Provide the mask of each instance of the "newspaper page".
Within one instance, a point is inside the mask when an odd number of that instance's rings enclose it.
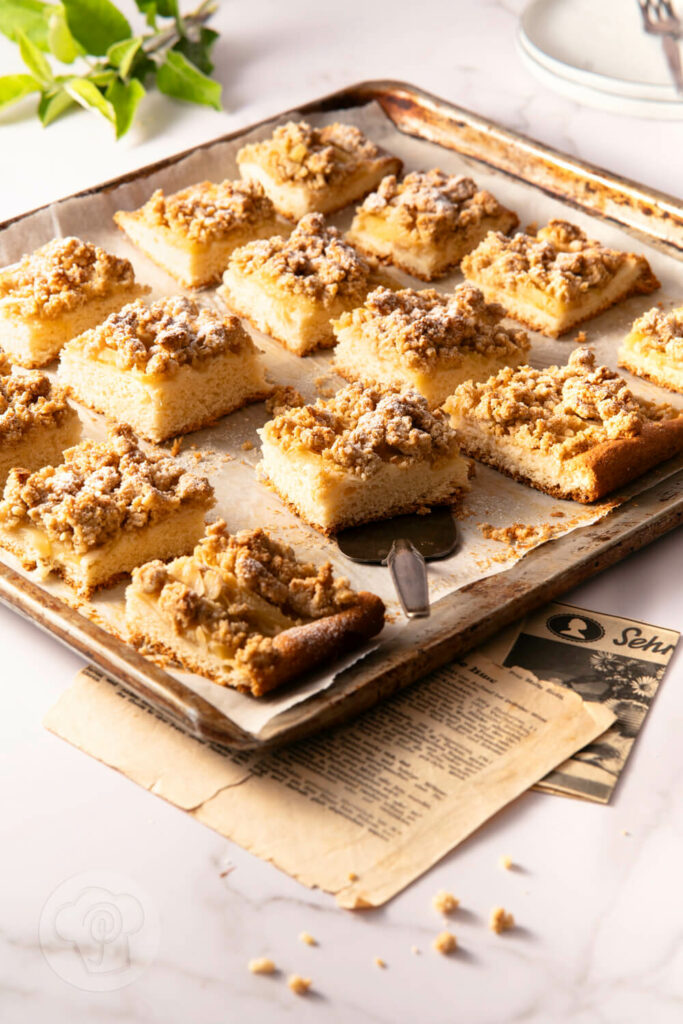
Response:
[[[525,670],[502,668],[479,654],[438,671],[347,725],[273,752],[234,755],[192,739],[158,717],[92,668],[83,671],[46,717],[47,728],[309,886],[333,893],[342,907],[357,908],[381,905],[417,878],[486,821],[586,743],[595,740],[615,718],[604,705],[586,703],[573,690],[537,679]]]
[[[679,639],[678,632],[623,618],[555,602],[527,618],[520,627],[504,660],[506,666],[522,667],[542,678],[570,688],[585,700],[600,703],[614,712],[617,719],[607,732],[550,773],[535,787],[548,792],[608,803],[650,707]]]

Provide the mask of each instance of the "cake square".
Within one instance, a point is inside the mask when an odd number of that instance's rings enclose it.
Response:
[[[219,685],[231,686],[257,697],[298,678],[313,667],[330,662],[382,630],[385,605],[373,593],[352,591],[346,579],[335,579],[330,562],[319,567],[299,560],[291,547],[283,545],[261,528],[230,535],[222,520],[208,526],[206,534],[190,556],[180,557],[166,565],[156,560],[133,571],[132,582],[126,592],[126,610],[129,631],[133,642],[177,659],[185,669],[204,675]]]
[[[63,450],[76,444],[80,438],[81,427],[77,411],[68,403],[65,389],[52,383],[46,375],[39,371],[13,371],[7,355],[0,350],[0,487],[4,487],[9,472],[15,466],[22,466],[31,471],[47,464],[53,465],[61,461]]]
[[[41,367],[55,358],[67,340],[93,326],[115,310],[149,291],[148,287],[136,283],[132,265],[127,259],[119,258],[92,244],[72,236],[54,240],[22,258],[19,262],[0,270],[0,344],[14,361],[26,367]]]
[[[604,366],[595,366],[595,355],[583,347],[574,350],[565,366],[552,366],[542,370],[526,366],[504,369],[484,383],[464,382],[444,404],[464,452],[520,481],[556,497],[589,504],[643,474],[647,470],[683,450],[683,414],[668,405],[652,403],[633,395],[623,377]]]
[[[270,392],[259,352],[237,318],[229,314],[221,316],[187,298],[176,296],[159,300],[148,307],[138,300],[108,317],[106,321],[68,343],[60,355],[59,376],[81,402],[119,422],[128,422],[141,437],[154,442],[199,429],[246,404],[266,398]]]
[[[207,479],[187,473],[177,461],[162,451],[143,451],[129,425],[116,427],[106,441],[86,441],[65,451],[63,464],[34,471],[15,467],[10,471],[0,506],[0,544],[19,558],[26,569],[41,568],[45,573],[54,572],[63,577],[81,596],[88,597],[94,590],[111,585],[138,565],[155,558],[168,559],[190,551],[203,532],[205,512],[214,504],[213,491]]]
[[[331,213],[357,200],[373,189],[385,174],[401,172],[402,162],[372,142],[355,126],[338,122],[316,128],[305,122],[289,122],[276,128],[269,139],[244,146],[237,154],[237,162],[243,178],[260,182],[280,214],[297,221],[310,212]]]
[[[624,340],[618,352],[619,365],[633,373],[660,386],[679,393],[683,393],[683,305],[667,312],[654,308],[635,321],[630,332]]]
[[[276,237],[250,243],[234,253],[223,276],[223,285],[217,291],[228,307],[296,354],[302,356],[317,348],[331,347],[336,342],[330,321],[363,302],[368,292],[380,282],[375,266],[344,240],[336,228],[327,226],[322,214],[309,214],[301,220],[289,238]]]
[[[587,237],[579,227],[560,220],[552,220],[535,235],[521,234],[509,238],[499,233],[490,233],[479,246],[462,261],[461,268],[466,278],[480,287],[488,300],[501,302],[511,317],[551,337],[558,337],[634,293],[647,294],[661,286],[644,257],[611,249]]]
[[[280,225],[273,206],[258,182],[226,180],[220,183],[204,181],[167,196],[158,188],[143,206],[133,211],[119,211],[114,214],[115,222],[139,248],[159,266],[186,287],[199,288],[217,283],[234,249],[253,239],[269,237],[277,233]]]
[[[365,387],[357,382],[344,388],[329,400],[283,410],[261,428],[262,460],[258,467],[265,480],[302,519],[328,535],[354,525],[455,502],[467,488],[472,464],[461,457],[455,434],[442,410],[430,411],[426,400],[416,392],[378,385]]]
[[[484,380],[505,366],[516,366],[522,362],[529,348],[528,336],[521,329],[504,327],[501,323],[505,311],[501,305],[486,303],[480,290],[469,284],[461,284],[449,296],[431,289],[419,290],[407,289],[394,291],[380,287],[369,294],[364,305],[342,315],[333,325],[338,344],[334,351],[334,370],[349,380],[413,388],[426,398],[430,407],[439,406],[464,380]]]
[[[437,168],[426,172],[411,172],[400,182],[394,174],[384,178],[375,192],[371,193],[357,210],[348,237],[358,248],[424,281],[428,282],[445,275],[460,263],[463,257],[478,245],[490,230],[509,231],[519,224],[517,215],[501,205],[490,192],[480,189],[470,177],[446,174]]]

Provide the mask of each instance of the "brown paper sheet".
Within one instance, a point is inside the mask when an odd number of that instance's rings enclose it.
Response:
[[[572,690],[539,680],[527,671],[500,667],[480,654],[441,670],[347,726],[276,752],[230,755],[192,739],[160,719],[95,670],[85,669],[46,717],[45,727],[310,887],[318,887],[335,895],[340,906],[352,909],[383,904],[429,868],[486,821],[576,751],[600,735],[615,719],[603,705],[586,703]]]

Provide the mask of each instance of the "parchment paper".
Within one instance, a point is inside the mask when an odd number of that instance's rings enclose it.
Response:
[[[334,543],[299,521],[276,496],[256,480],[253,469],[259,458],[256,430],[268,417],[261,403],[226,417],[217,426],[186,437],[178,458],[186,467],[208,474],[219,499],[212,515],[225,517],[231,529],[263,525],[316,561],[328,559],[357,586],[374,591],[388,603],[389,620],[379,644],[385,643],[400,630],[407,630],[417,646],[424,628],[417,622],[406,625],[394,596],[388,573],[383,567],[358,566],[341,557]],[[484,466],[479,466],[460,521],[462,544],[455,556],[429,566],[431,596],[434,601],[472,582],[507,569],[535,545],[595,521],[610,512],[613,500],[588,508],[549,497],[517,483]],[[153,286],[152,298],[183,290],[126,240],[113,224],[112,215],[118,208],[133,209],[145,202],[156,186],[170,191],[200,180],[238,177],[234,154],[244,142],[270,134],[272,123],[233,142],[222,142],[193,154],[174,165],[108,191],[63,201],[23,219],[0,232],[0,264],[6,264],[57,235],[78,234],[132,260],[138,279]],[[540,225],[553,216],[567,216],[610,245],[644,252],[664,285],[655,298],[668,306],[681,300],[680,265],[614,227],[568,208],[535,189],[434,145],[399,133],[375,103],[364,108],[310,117],[315,122],[342,120],[359,125],[375,140],[402,157],[408,170],[439,166],[449,172],[469,173],[519,213],[522,226],[534,220]],[[175,673],[245,729],[257,733],[271,719],[314,692],[330,685],[338,672],[374,648],[374,644],[295,686],[260,702],[186,673]],[[331,352],[299,359],[259,332],[252,332],[266,358],[272,383],[293,385],[309,400],[344,383],[330,373]],[[589,324],[586,332],[601,361],[616,368],[616,347],[635,317],[653,304],[653,296],[633,297]],[[123,630],[123,586],[95,598],[92,605],[81,609],[114,631]],[[515,522],[537,527],[536,538],[520,548],[482,537],[480,525],[506,526]],[[571,341],[554,341],[532,332],[532,364],[540,366],[564,362],[574,346]],[[630,495],[676,471],[681,462],[653,471],[623,494]],[[82,409],[86,436],[103,436],[104,420]],[[671,400],[672,396],[638,379],[636,389],[649,397]],[[40,581],[47,589],[73,601],[67,587],[51,581]],[[450,291],[462,276],[457,272],[436,285],[442,291]],[[221,308],[212,290],[198,294],[202,304]],[[349,225],[352,210],[332,218],[341,228]],[[415,287],[415,281],[397,272],[398,279]]]

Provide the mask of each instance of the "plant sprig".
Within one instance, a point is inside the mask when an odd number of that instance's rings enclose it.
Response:
[[[0,32],[16,42],[27,73],[0,76],[0,109],[31,94],[40,94],[36,112],[45,127],[77,105],[105,118],[114,126],[117,139],[128,132],[139,104],[151,84],[170,97],[221,109],[221,85],[209,76],[213,70],[211,51],[219,34],[205,25],[218,6],[215,0],[204,0],[192,13],[181,15],[177,0],[135,0],[136,6],[145,16],[148,32],[136,36],[124,14],[109,0],[64,0],[60,3],[47,3],[42,0],[0,0]],[[70,73],[56,73],[46,53],[70,69]]]

